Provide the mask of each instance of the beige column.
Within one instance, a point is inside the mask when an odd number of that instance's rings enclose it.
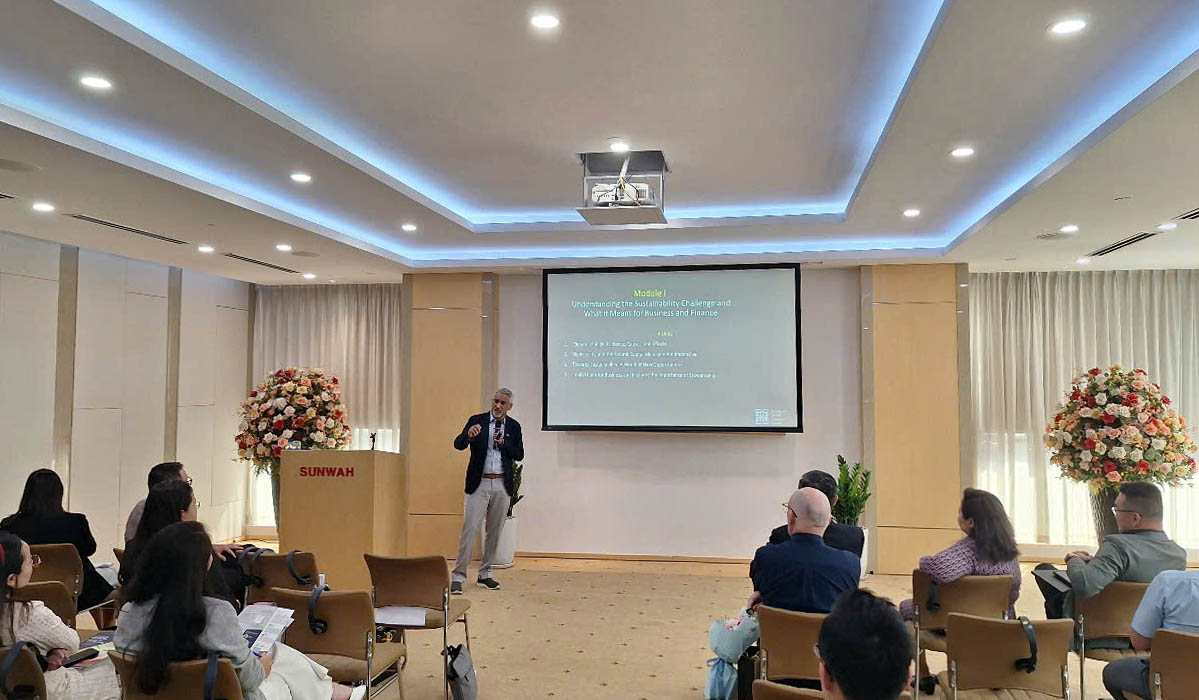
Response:
[[[970,434],[967,275],[965,264],[866,266],[861,271],[862,313],[863,452],[865,463],[875,471],[875,487],[870,510],[873,529],[874,572],[906,575],[917,565],[919,556],[939,550],[962,536],[955,522],[961,489],[970,482],[973,438]]]

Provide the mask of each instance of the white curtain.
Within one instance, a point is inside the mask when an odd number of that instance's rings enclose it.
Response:
[[[1021,543],[1093,545],[1095,539],[1087,488],[1060,478],[1050,464],[1042,439],[1043,430],[1074,376],[1092,367],[1116,364],[1144,368],[1190,424],[1199,419],[1199,270],[1144,270],[1138,271],[971,274],[970,281],[972,389],[979,487],[996,493],[1008,508]],[[1183,487],[1165,490],[1166,530],[1184,547],[1199,548],[1199,489]]]
[[[353,430],[351,449],[371,449],[370,433],[376,433],[375,449],[399,451],[401,352],[401,284],[257,287],[254,324],[253,377],[256,384],[267,374],[285,366],[321,367],[339,377],[349,424]],[[267,504],[266,512],[252,505],[251,525],[274,524],[269,507],[269,480],[255,479],[251,485],[251,504]]]

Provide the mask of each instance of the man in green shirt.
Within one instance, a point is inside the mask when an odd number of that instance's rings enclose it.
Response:
[[[1121,485],[1113,510],[1120,533],[1105,536],[1098,551],[1093,556],[1085,551],[1071,552],[1066,558],[1066,573],[1070,582],[1070,591],[1059,590],[1040,576],[1034,577],[1045,598],[1046,615],[1050,619],[1073,617],[1073,601],[1075,597],[1089,597],[1098,593],[1112,581],[1126,581],[1148,583],[1160,572],[1166,570],[1183,570],[1186,566],[1186,551],[1169,539],[1162,529],[1163,505],[1161,492],[1155,485],[1145,482],[1131,482]],[[1051,564],[1041,564],[1036,570],[1054,569]]]

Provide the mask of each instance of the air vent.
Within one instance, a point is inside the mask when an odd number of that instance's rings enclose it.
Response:
[[[70,214],[71,218],[96,224],[143,236],[157,240],[171,243],[179,245],[184,245],[188,242],[166,236],[112,222],[81,214]]]
[[[1142,232],[1090,253],[1088,257],[1094,257],[1103,256],[1114,252],[1140,242],[1157,235],[1156,233],[1150,232]]]
[[[1199,207],[1190,211],[1180,215],[1175,218],[1182,220],[1199,220]]]
[[[297,274],[297,271],[280,266],[230,253],[224,253],[225,257],[254,264],[279,271],[288,273]]]
[[[1039,234],[1035,238],[1039,240],[1050,241],[1063,240],[1071,237],[1070,235],[1055,231]]]
[[[15,197],[11,195],[10,195],[0,192],[0,199],[14,199]]]

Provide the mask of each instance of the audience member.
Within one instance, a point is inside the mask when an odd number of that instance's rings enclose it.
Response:
[[[914,653],[914,645],[904,621],[892,603],[865,590],[853,590],[843,595],[836,603],[822,625],[818,635],[817,652],[820,659],[820,681],[826,700],[895,700],[911,683],[911,660]]]
[[[1140,651],[1150,650],[1156,631],[1164,629],[1199,635],[1199,571],[1182,571],[1166,570],[1155,576],[1136,611],[1131,627],[1131,640],[1133,648]],[[1105,668],[1103,674],[1104,685],[1115,700],[1126,700],[1125,690],[1143,698],[1153,698],[1149,673],[1150,657],[1130,657],[1111,662]]]
[[[1113,581],[1151,582],[1161,571],[1186,569],[1186,551],[1169,539],[1162,528],[1163,506],[1161,492],[1155,485],[1145,482],[1133,482],[1121,485],[1113,510],[1120,533],[1106,536],[1094,557],[1085,551],[1074,552],[1065,557],[1066,571],[1070,584],[1069,590],[1060,590],[1038,576],[1037,583],[1045,598],[1045,611],[1049,619],[1073,617],[1073,597],[1089,597],[1098,593]],[[1128,648],[1127,639],[1116,638],[1088,640],[1087,645],[1094,648]],[[1050,563],[1036,566],[1038,570],[1055,569]]]
[[[246,700],[325,700],[359,700],[365,696],[365,685],[354,689],[333,682],[326,669],[285,644],[277,644],[272,652],[260,658],[251,653],[243,636],[234,608],[226,601],[213,596],[205,572],[212,564],[212,544],[202,524],[195,522],[180,522],[161,529],[146,545],[126,595],[129,602],[122,607],[114,642],[118,651],[136,656],[135,682],[142,693],[155,694],[166,681],[169,662],[202,658],[212,651],[234,663]],[[147,501],[147,518],[153,502]]]
[[[39,468],[28,476],[17,512],[0,521],[0,528],[16,535],[29,544],[72,544],[76,549],[82,562],[83,570],[82,590],[78,600],[78,610],[90,609],[105,601],[113,591],[113,587],[96,570],[89,558],[96,553],[97,546],[85,514],[65,512],[62,505],[64,490],[63,483],[55,471]]]
[[[157,484],[172,481],[183,481],[190,485],[193,481],[186,471],[182,463],[173,461],[156,464],[149,472],[147,482],[147,491],[154,488]],[[141,499],[133,508],[128,517],[124,534],[124,539],[126,543],[134,539],[146,504],[146,499]]]
[[[18,641],[30,642],[45,662],[45,682],[48,700],[116,700],[120,694],[116,678],[111,664],[99,664],[84,671],[62,666],[63,662],[79,648],[79,635],[40,601],[16,602],[12,600],[16,590],[27,585],[40,561],[31,554],[29,545],[12,533],[0,531],[0,573],[4,578],[4,597],[0,604],[0,646],[11,646]]]
[[[120,567],[119,580],[123,586],[129,583],[138,569],[139,563],[148,544],[157,533],[170,525],[180,522],[195,522],[198,517],[198,504],[192,488],[186,481],[170,480],[158,484],[150,490],[135,537],[128,542]],[[214,591],[237,607],[245,601],[245,585],[242,571],[235,558],[213,560],[216,565],[210,567],[211,584]],[[224,548],[218,545],[213,547],[215,555],[220,556]]]
[[[1010,595],[1009,617],[1015,618],[1014,604],[1019,595],[1021,580],[1018,558],[1019,554],[1012,525],[1000,500],[989,492],[968,487],[963,493],[958,515],[958,524],[965,537],[935,555],[921,557],[918,568],[929,576],[935,583],[948,583],[970,575],[1009,575],[1012,579]],[[905,621],[914,619],[913,601],[909,599],[901,602],[900,611]]]
[[[768,544],[758,549],[750,567],[750,576],[755,589],[746,604],[751,610],[761,603],[773,607],[802,612],[827,613],[840,594],[857,587],[860,573],[860,559],[849,552],[832,548],[825,543],[823,536],[830,520],[830,504],[828,498],[816,488],[807,487],[794,491],[786,505],[789,539],[779,544]]]
[[[860,558],[862,554],[864,543],[864,531],[856,525],[844,524],[831,520],[823,536],[825,543],[834,548],[851,552]],[[831,508],[835,508],[838,501],[838,491],[837,480],[833,475],[821,470],[813,470],[803,474],[797,488],[814,488],[820,491],[828,498]],[[788,526],[784,524],[774,529],[769,538],[769,544],[779,544],[789,539]]]

